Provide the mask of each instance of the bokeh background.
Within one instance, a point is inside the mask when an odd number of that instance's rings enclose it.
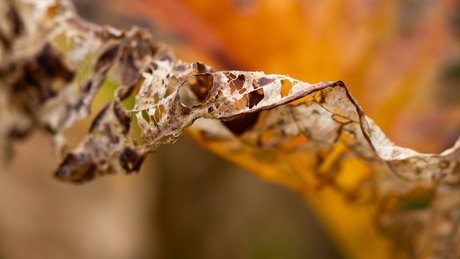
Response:
[[[75,0],[78,12],[89,21],[126,28],[136,25],[149,28],[157,39],[171,44],[179,58],[189,62],[202,61],[218,69],[242,69],[284,74],[312,83],[329,80],[343,80],[367,112],[397,144],[426,152],[439,152],[451,146],[460,133],[460,3],[456,1],[405,0],[401,1],[354,0],[343,1],[273,0],[97,0]],[[32,137],[15,146],[16,155],[9,167],[1,169],[0,180],[0,258],[288,258],[345,258],[327,236],[319,218],[312,211],[305,200],[284,186],[266,182],[216,157],[184,137],[174,144],[162,147],[149,158],[138,175],[105,177],[83,185],[72,185],[56,181],[50,176],[58,163],[58,156],[52,148],[50,138],[37,131]],[[69,135],[75,142],[88,125],[81,123]],[[109,96],[98,96],[96,106],[101,107]]]

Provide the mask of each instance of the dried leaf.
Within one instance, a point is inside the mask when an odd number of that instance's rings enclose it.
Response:
[[[380,243],[381,256],[388,256],[394,251],[404,251],[405,255],[425,256],[442,258],[451,254],[460,255],[457,245],[460,235],[459,227],[460,187],[460,138],[452,148],[440,154],[420,154],[415,151],[394,145],[371,119],[366,117],[362,108],[342,81],[309,84],[283,75],[267,75],[261,72],[229,71],[214,72],[211,67],[198,62],[190,64],[177,60],[167,46],[155,42],[147,31],[136,28],[126,31],[90,24],[77,17],[66,0],[34,3],[23,0],[0,4],[0,10],[17,10],[13,14],[0,18],[11,30],[7,32],[0,31],[2,42],[0,76],[1,137],[8,145],[13,136],[24,137],[35,127],[47,129],[55,138],[57,147],[65,151],[62,162],[54,175],[61,180],[80,183],[108,174],[119,172],[129,173],[138,171],[146,155],[164,144],[173,143],[188,127],[192,136],[216,152],[269,180],[283,182],[307,196],[316,204],[332,202],[350,215],[354,212],[364,225],[371,225],[375,219],[387,235],[374,226],[371,233],[351,232],[345,221],[336,226],[340,233],[350,235],[349,242],[364,240],[361,247],[349,252],[356,256],[364,256],[367,250]],[[63,132],[77,121],[89,116],[91,104],[107,78],[112,78],[121,84],[112,100],[96,116],[87,134],[76,148],[68,150],[63,141]],[[121,101],[135,96],[134,108]],[[334,215],[328,211],[323,207],[324,215]],[[134,126],[139,126],[140,134],[135,133]]]

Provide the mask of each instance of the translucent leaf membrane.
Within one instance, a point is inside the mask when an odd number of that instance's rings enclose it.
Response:
[[[440,154],[424,154],[394,145],[370,119],[342,81],[309,84],[283,75],[267,75],[261,72],[229,71],[214,72],[211,67],[199,62],[189,64],[176,59],[167,46],[156,42],[148,32],[136,28],[126,31],[87,23],[74,14],[68,1],[31,2],[24,0],[1,3],[2,23],[8,25],[0,31],[2,60],[0,70],[1,136],[6,148],[17,138],[24,137],[35,127],[44,129],[54,136],[56,145],[63,154],[61,163],[54,174],[58,179],[75,183],[85,182],[106,174],[138,172],[147,154],[156,150],[160,145],[174,142],[186,129],[200,143],[216,153],[268,180],[284,183],[305,196],[312,202],[327,223],[338,242],[349,255],[356,258],[387,258],[391,257],[444,258],[454,255],[459,257],[460,185],[460,140],[451,148]],[[77,147],[72,149],[66,146],[63,132],[75,122],[88,116],[94,98],[107,78],[120,83],[111,101],[95,116],[88,132]],[[130,104],[129,98],[134,98],[134,104]]]

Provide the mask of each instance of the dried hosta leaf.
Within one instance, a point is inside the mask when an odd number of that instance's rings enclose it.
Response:
[[[10,15],[0,17],[7,29],[0,30],[2,60],[0,70],[1,138],[7,142],[27,135],[33,127],[41,127],[54,135],[57,147],[65,154],[54,176],[64,181],[84,182],[106,174],[118,172],[130,173],[138,171],[146,155],[164,144],[173,143],[188,127],[192,136],[212,150],[269,180],[284,182],[311,199],[324,215],[340,217],[319,204],[329,202],[349,215],[354,214],[372,233],[349,228],[358,225],[344,220],[335,225],[337,235],[356,257],[365,256],[368,249],[378,249],[382,257],[401,251],[408,255],[439,257],[460,253],[455,244],[459,241],[460,175],[459,169],[460,151],[460,140],[451,148],[440,154],[422,154],[394,145],[371,119],[364,115],[364,111],[342,81],[309,84],[283,75],[267,75],[261,72],[229,71],[214,72],[212,68],[199,62],[189,64],[176,59],[166,45],[156,43],[148,32],[135,28],[126,32],[90,24],[77,17],[67,1],[30,2],[25,0],[18,0],[0,4],[0,10],[9,10]],[[120,82],[112,100],[95,117],[87,134],[75,149],[66,148],[63,132],[77,121],[89,116],[93,99],[108,79]],[[132,108],[127,101],[131,96],[136,100]],[[352,246],[351,242],[360,242],[361,246]],[[140,135],[133,129],[138,126]]]

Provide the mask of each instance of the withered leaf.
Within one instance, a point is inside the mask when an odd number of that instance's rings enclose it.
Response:
[[[390,141],[373,121],[365,115],[362,108],[342,81],[328,81],[310,84],[282,75],[267,75],[261,72],[231,71],[213,71],[211,67],[199,62],[190,64],[177,60],[167,46],[156,43],[148,32],[137,28],[127,31],[121,31],[88,23],[77,17],[67,0],[34,4],[47,5],[57,12],[46,12],[47,8],[20,8],[0,19],[12,27],[13,35],[0,31],[0,52],[4,55],[0,61],[0,76],[0,136],[8,146],[14,137],[25,137],[33,127],[46,128],[55,138],[57,147],[63,150],[63,159],[54,175],[61,180],[79,183],[88,181],[103,175],[119,172],[129,173],[138,171],[147,154],[156,150],[161,144],[173,143],[187,128],[193,137],[212,150],[270,180],[283,182],[309,197],[311,192],[329,188],[344,195],[347,204],[358,206],[359,202],[371,204],[378,213],[375,217],[388,232],[403,228],[417,237],[406,244],[405,251],[436,255],[440,251],[453,251],[459,255],[454,240],[459,240],[460,176],[460,137],[453,147],[439,154],[420,154],[413,150],[397,146]],[[96,116],[87,134],[76,148],[68,150],[64,145],[63,132],[74,123],[90,115],[91,104],[107,78],[121,83],[112,100]],[[369,169],[370,173],[361,175],[359,180],[347,181],[349,163],[355,163]],[[125,107],[121,101],[131,96],[135,97],[134,107]],[[58,34],[74,46],[59,46]],[[414,214],[413,203],[419,198],[424,202]],[[133,132],[133,115],[137,120],[140,136]],[[419,228],[404,227],[407,221],[418,222]],[[370,198],[362,198],[362,190],[373,192]],[[75,53],[84,53],[81,59],[71,58]],[[0,4],[0,10],[12,7],[7,4]],[[16,6],[22,6],[23,0],[15,0]],[[25,50],[10,46],[20,46],[29,46]],[[31,39],[41,39],[32,46]],[[34,16],[29,12],[43,12]],[[291,174],[281,174],[284,169]],[[431,195],[418,195],[427,192]]]

